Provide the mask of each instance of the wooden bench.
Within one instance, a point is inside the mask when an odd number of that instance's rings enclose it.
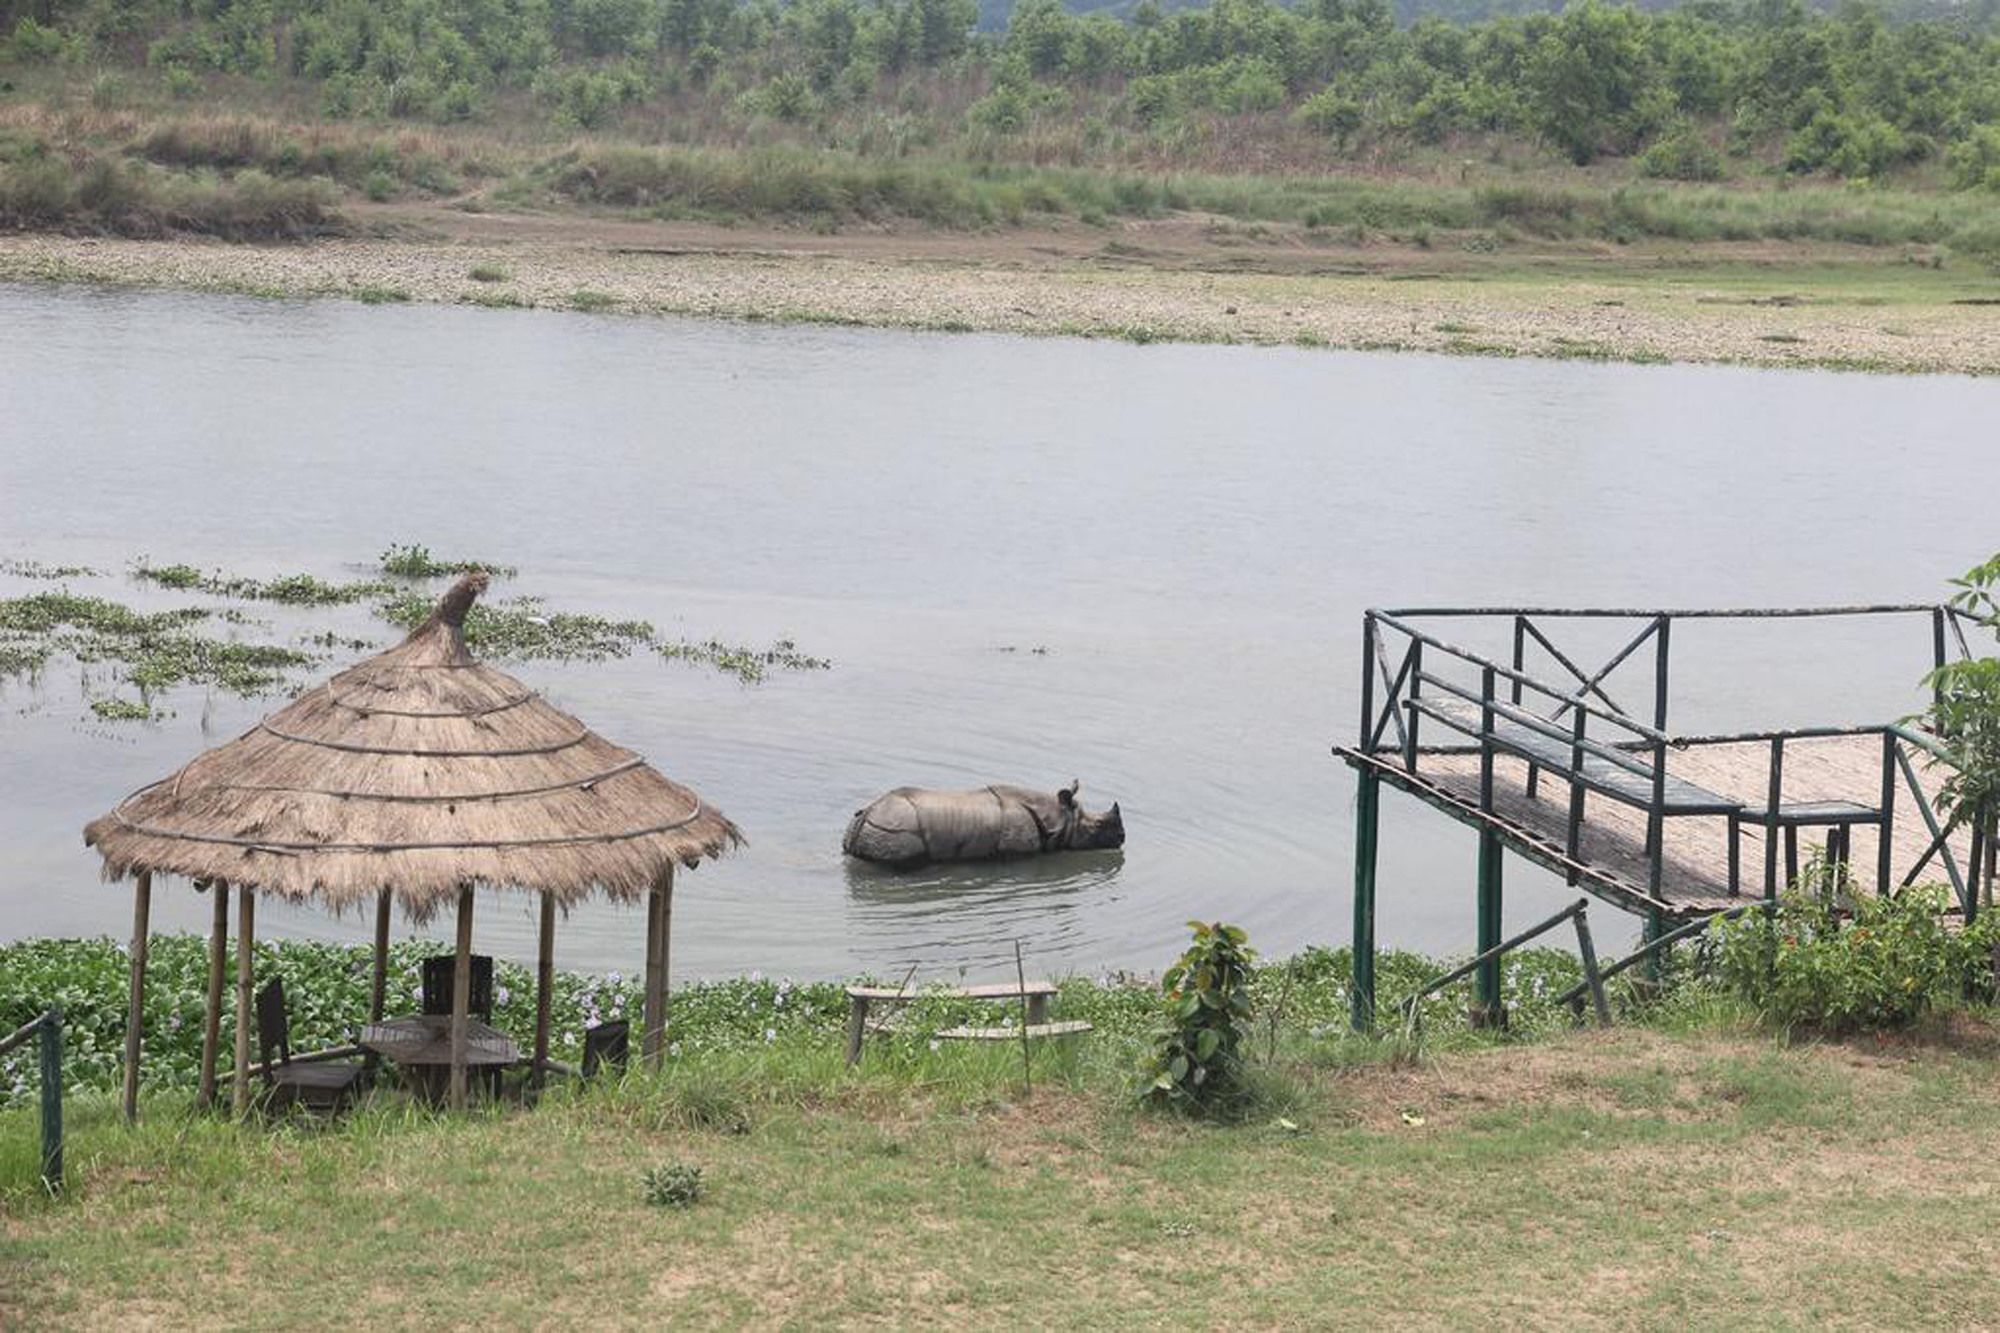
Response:
[[[1580,769],[1575,762],[1577,745],[1497,715],[1491,733],[1485,731],[1480,707],[1460,700],[1420,697],[1411,701],[1420,712],[1477,740],[1490,736],[1495,746],[1563,779],[1638,808],[1650,808],[1654,793],[1654,768],[1648,758],[1586,738],[1581,745],[1583,759]],[[1741,815],[1744,803],[1668,774],[1664,783],[1664,814]]]
[[[1416,695],[1409,700],[1410,708],[1474,739],[1491,742],[1494,747],[1529,763],[1528,795],[1533,796],[1535,771],[1542,769],[1573,784],[1572,842],[1581,819],[1582,791],[1591,791],[1639,809],[1653,811],[1657,794],[1659,818],[1690,815],[1715,815],[1728,819],[1728,893],[1737,895],[1740,884],[1739,838],[1745,803],[1674,776],[1657,772],[1650,757],[1588,738],[1560,737],[1561,723],[1506,702],[1494,702],[1489,729],[1487,711],[1469,699]],[[1658,857],[1649,834],[1648,854]]]
[[[870,1008],[901,1006],[926,996],[991,1001],[1018,999],[1025,1001],[1027,1033],[1030,1038],[1070,1036],[1092,1030],[1086,1021],[1050,1022],[1048,1015],[1049,1001],[1059,992],[1056,984],[1045,979],[1023,983],[1001,983],[954,987],[931,986],[927,988],[859,986],[845,988],[851,1007],[846,1035],[845,1060],[850,1067],[858,1062],[866,1034],[888,1030],[884,1020],[870,1018]],[[938,1031],[937,1038],[953,1040],[1018,1040],[1022,1028],[962,1026]]]

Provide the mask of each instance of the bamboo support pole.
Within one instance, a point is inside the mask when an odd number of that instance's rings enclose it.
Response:
[[[255,891],[241,886],[238,890],[238,927],[236,981],[236,1023],[234,1047],[234,1079],[232,1089],[232,1107],[238,1118],[247,1115],[250,1107],[250,1064],[254,959],[253,955]]]
[[[230,891],[227,881],[218,879],[211,882],[208,890],[213,899],[203,1039],[197,1101],[199,1108],[208,1109],[214,1105],[220,1052],[220,1030],[228,961],[228,938]]]
[[[386,887],[379,891],[376,908],[374,939],[373,971],[371,980],[370,1021],[380,1021],[384,1017],[386,1004],[387,970],[391,923],[392,891]]]
[[[135,880],[133,936],[130,953],[129,1001],[124,1059],[123,1111],[128,1124],[136,1121],[141,1058],[147,957],[150,935],[149,928],[151,873],[142,870]]]
[[[536,1016],[533,1063],[531,1078],[532,1086],[539,1089],[545,1085],[549,1056],[553,979],[553,951],[556,905],[553,894],[544,892],[541,896],[538,936]]]
[[[657,881],[648,895],[647,948],[644,987],[642,1058],[646,1068],[657,1070],[662,1063],[664,1050],[667,957],[666,952],[667,895],[671,889],[671,870]]]
[[[124,1058],[123,1108],[128,1123],[136,1120],[143,1029],[145,981],[150,934],[149,925],[151,886],[151,873],[142,871],[135,880],[133,935],[129,955],[129,1003]]]
[[[453,980],[450,1044],[449,1104],[453,1111],[465,1109],[468,1093],[467,1060],[469,1035],[473,906],[473,887],[468,883],[460,886],[457,908],[456,949]]]

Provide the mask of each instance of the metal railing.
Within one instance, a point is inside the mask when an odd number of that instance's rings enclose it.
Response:
[[[1496,751],[1510,749],[1496,734],[1502,723],[1514,733],[1531,797],[1554,748],[1566,748],[1570,798],[1564,845],[1568,883],[1577,884],[1588,762],[1651,785],[1645,802],[1647,897],[1660,899],[1664,874],[1669,749],[1728,741],[1767,741],[1772,745],[1766,811],[1765,890],[1775,892],[1777,835],[1785,742],[1871,733],[1883,737],[1879,885],[1890,887],[1893,808],[1899,789],[1907,789],[1933,840],[1905,882],[1939,858],[1967,912],[1975,910],[1980,875],[1958,865],[1946,833],[1903,748],[1906,744],[1940,755],[1937,739],[1901,726],[1807,727],[1716,736],[1673,735],[1669,730],[1671,628],[1680,619],[1769,619],[1922,615],[1930,617],[1933,665],[1946,664],[1948,634],[1964,658],[1972,655],[1962,626],[1967,614],[1947,604],[1883,604],[1788,609],[1448,608],[1371,609],[1364,614],[1360,739],[1356,749],[1369,759],[1382,754],[1391,729],[1404,770],[1416,774],[1419,753],[1479,753],[1479,812],[1493,819],[1493,765]],[[1586,669],[1560,647],[1536,619],[1637,619],[1645,623],[1596,669]],[[1508,663],[1456,644],[1413,623],[1428,618],[1512,620],[1512,659]],[[1650,719],[1632,714],[1607,689],[1609,677],[1651,643],[1652,708]],[[1475,731],[1468,715],[1463,725],[1477,744],[1423,748],[1420,734],[1425,717],[1441,717],[1440,701],[1456,705],[1459,714],[1479,713]],[[1533,645],[1564,671],[1565,681],[1544,680],[1525,669]],[[1477,672],[1478,687],[1449,679],[1440,668],[1447,663],[1461,673]],[[1731,883],[1734,891],[1737,816],[1730,815]],[[1971,860],[1992,862],[1994,849],[1976,846]],[[1388,648],[1391,635],[1403,644],[1399,656]]]
[[[52,1196],[62,1191],[64,1174],[63,1147],[62,1009],[54,1006],[0,1040],[0,1056],[39,1036],[40,1071],[41,1177],[44,1187]]]

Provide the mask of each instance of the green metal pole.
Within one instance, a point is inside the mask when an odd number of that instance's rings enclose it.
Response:
[[[1353,908],[1351,1024],[1354,1031],[1365,1034],[1372,1031],[1375,1008],[1375,899],[1380,777],[1371,767],[1360,770],[1356,809],[1356,842]]]
[[[1478,841],[1477,953],[1484,953],[1499,943],[1501,937],[1503,883],[1502,879],[1503,849],[1497,834],[1483,830]],[[1475,976],[1476,1024],[1483,1026],[1500,1026],[1505,1022],[1501,999],[1501,959],[1496,956],[1481,964]]]
[[[42,1176],[46,1187],[53,1195],[63,1189],[63,1143],[62,1010],[57,1006],[49,1011],[42,1022],[39,1035],[42,1148]]]
[[[1664,914],[1660,908],[1648,908],[1642,940],[1643,944],[1650,944],[1666,933],[1667,928]],[[1667,950],[1663,949],[1648,957],[1642,967],[1642,976],[1648,982],[1656,986],[1664,982],[1664,955]]]

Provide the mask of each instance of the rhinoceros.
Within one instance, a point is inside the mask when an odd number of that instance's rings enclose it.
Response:
[[[1017,786],[993,785],[966,791],[943,791],[904,787],[889,791],[855,813],[843,838],[843,851],[852,857],[908,870],[930,862],[986,860],[1056,851],[1119,848],[1125,840],[1119,805],[1097,816],[1085,812],[1075,797],[1080,785],[1076,781],[1052,794]]]

